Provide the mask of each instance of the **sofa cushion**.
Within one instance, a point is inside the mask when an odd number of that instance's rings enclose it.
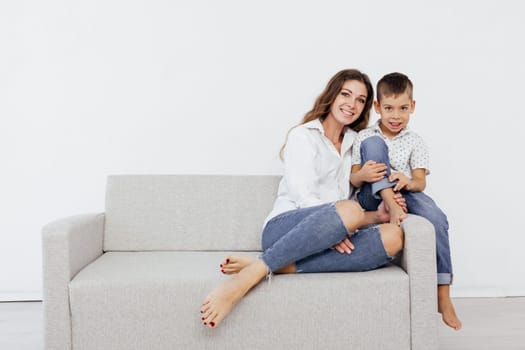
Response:
[[[210,290],[228,277],[221,274],[219,264],[229,252],[112,252],[106,253],[84,269],[69,284],[73,346],[76,350],[121,348],[130,349],[275,349],[323,349],[328,341],[331,348],[380,349],[410,349],[409,275],[396,265],[363,273],[341,273],[274,275],[271,279],[262,282],[248,293],[216,330],[204,327],[200,318],[200,304]],[[275,329],[283,329],[282,333],[276,333]],[[283,327],[274,327],[277,321]],[[261,253],[251,252],[254,257]]]
[[[184,175],[121,175],[108,177],[106,196],[106,217],[104,239],[104,251],[172,250],[261,250],[261,229],[266,215],[270,212],[276,195],[280,176]]]

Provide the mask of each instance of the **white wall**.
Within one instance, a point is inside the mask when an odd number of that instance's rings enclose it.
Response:
[[[39,299],[41,295],[41,226],[54,219],[78,213],[103,211],[105,178],[109,174],[137,173],[276,174],[282,170],[276,156],[288,129],[300,120],[331,76],[342,68],[356,67],[368,73],[374,82],[387,72],[405,71],[414,80],[417,108],[411,125],[427,139],[432,155],[432,174],[429,178],[429,191],[449,216],[455,275],[454,296],[486,296],[525,295],[525,268],[522,257],[525,240],[522,225],[524,191],[520,166],[524,144],[521,98],[525,76],[522,11],[519,2],[500,1],[487,4],[455,1],[426,2],[414,1],[329,1],[306,3],[302,1],[196,1],[96,0],[80,2],[27,0],[0,3],[0,214],[0,300]]]

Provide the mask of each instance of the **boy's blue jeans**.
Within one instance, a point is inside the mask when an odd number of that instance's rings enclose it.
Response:
[[[335,202],[322,205],[288,211],[273,218],[266,224],[262,236],[262,245],[263,251],[261,258],[272,272],[292,263],[296,263],[296,268],[298,273],[329,272],[353,272],[371,270],[387,264],[393,259],[388,256],[384,248],[377,225],[371,225],[356,231],[350,238],[355,247],[351,254],[341,253],[335,250],[329,249],[347,237],[348,231],[336,210]]]
[[[448,284],[452,284],[452,267],[448,231],[449,227],[447,217],[443,212],[430,197],[422,192],[413,192],[402,190],[401,193],[406,201],[408,212],[414,214],[421,216],[427,219],[434,225],[436,237],[437,275],[438,285]],[[381,189],[392,187],[396,184],[387,180],[391,172],[388,154],[388,147],[380,136],[371,136],[362,142],[360,151],[361,157],[361,166],[368,160],[373,160],[379,163],[383,163],[387,165],[387,173],[386,177],[379,181],[374,183],[366,183],[361,187],[357,197],[360,204],[365,210],[376,210],[381,201],[381,199],[378,193]]]

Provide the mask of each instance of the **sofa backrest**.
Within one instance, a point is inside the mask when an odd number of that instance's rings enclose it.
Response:
[[[180,250],[244,250],[248,251],[261,250],[261,233],[264,220],[271,210],[277,193],[280,176],[196,175],[117,175],[108,177],[106,193],[106,214],[104,241],[104,251]]]

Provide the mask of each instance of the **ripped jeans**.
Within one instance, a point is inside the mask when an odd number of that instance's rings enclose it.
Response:
[[[351,254],[340,253],[336,250],[329,249],[347,237],[349,233],[336,210],[335,203],[328,203],[317,206],[297,209],[282,213],[271,219],[265,226],[262,236],[262,245],[263,251],[261,258],[272,272],[295,262],[297,273],[334,272],[354,272],[371,270],[382,266],[390,262],[393,258],[386,253],[377,225],[370,225],[355,231],[350,238],[355,247]]]

